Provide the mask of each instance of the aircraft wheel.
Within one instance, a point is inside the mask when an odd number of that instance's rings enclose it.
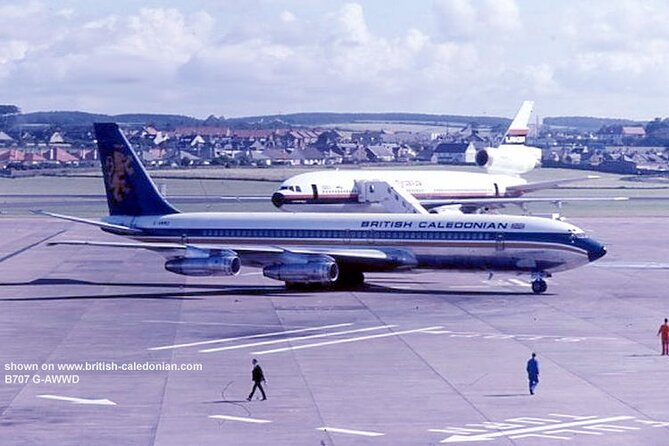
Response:
[[[547,289],[547,284],[544,279],[540,279],[532,281],[532,291],[536,294],[540,294],[544,293]]]

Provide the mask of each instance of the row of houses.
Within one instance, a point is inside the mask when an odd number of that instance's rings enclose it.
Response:
[[[553,149],[545,153],[543,162],[544,166],[585,169],[628,174],[669,172],[669,148],[652,146],[611,146],[594,144],[596,145],[577,145],[565,146]]]
[[[477,143],[485,147],[490,141],[480,137],[476,132],[463,128],[453,134],[439,135],[423,132],[405,132],[369,131],[355,132],[332,129],[233,129],[222,127],[180,127],[168,132],[150,126],[124,127],[124,132],[146,164],[153,166],[191,166],[217,164],[267,167],[277,165],[328,165],[348,163],[409,162],[416,161],[458,164],[473,163]],[[0,168],[29,168],[49,166],[55,163],[68,166],[87,165],[97,157],[92,133],[77,133],[75,138],[70,139],[68,132],[56,131],[49,133],[43,132],[41,140],[24,132],[18,139],[0,131]]]
[[[369,163],[416,162],[440,164],[473,164],[478,149],[496,145],[502,137],[503,129],[462,126],[440,134],[424,132],[369,130],[358,132],[327,128],[299,129],[236,129],[215,126],[181,127],[168,131],[149,126],[124,126],[124,132],[147,165],[158,167],[211,165],[268,167],[273,166],[317,166],[347,163]],[[665,147],[649,148],[603,144],[602,140],[612,138],[616,140],[644,137],[643,127],[628,127],[620,126],[591,134],[580,133],[566,129],[541,129],[528,144],[544,148],[545,165],[580,168],[598,168],[618,162],[663,169],[669,165]],[[50,167],[54,165],[83,166],[94,165],[97,154],[91,129],[86,127],[51,130],[45,126],[13,133],[0,131],[0,168],[31,168]]]

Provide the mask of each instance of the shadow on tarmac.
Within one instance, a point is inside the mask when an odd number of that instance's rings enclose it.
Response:
[[[365,284],[356,287],[342,288],[322,288],[312,287],[302,290],[287,289],[283,286],[233,285],[165,283],[155,282],[96,282],[76,279],[58,278],[42,278],[27,282],[8,282],[0,283],[0,287],[45,286],[78,286],[153,288],[169,289],[178,291],[143,293],[138,292],[91,295],[74,295],[19,297],[10,297],[0,298],[0,301],[47,301],[83,299],[122,299],[129,298],[138,299],[193,300],[206,297],[244,295],[249,296],[273,296],[310,294],[314,292],[331,292],[352,291],[375,294],[425,295],[434,297],[463,296],[532,296],[533,292],[523,292],[499,290],[456,290],[435,290],[417,289],[413,290],[399,289],[373,284]]]
[[[246,403],[249,401],[245,400],[218,400],[214,401],[206,401],[202,403],[204,404],[235,404]]]
[[[486,397],[505,398],[508,397],[521,397],[528,396],[528,394],[524,393],[516,393],[514,394],[496,394],[484,395]]]

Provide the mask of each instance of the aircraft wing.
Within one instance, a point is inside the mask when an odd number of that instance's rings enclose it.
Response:
[[[421,200],[421,204],[427,209],[433,210],[443,206],[459,206],[463,208],[476,209],[487,207],[502,207],[505,205],[512,204],[522,206],[528,203],[550,203],[558,205],[567,202],[626,201],[630,199],[629,197],[573,197],[569,198],[563,197],[509,197],[507,198],[492,198],[470,199],[430,200]]]
[[[598,175],[588,175],[588,176],[572,178],[552,180],[547,181],[535,182],[511,186],[507,186],[506,190],[508,195],[515,196],[521,195],[530,192],[554,188],[559,185],[588,180],[600,178]]]
[[[406,269],[416,265],[416,259],[409,251],[395,248],[336,248],[307,247],[293,248],[265,245],[228,245],[163,243],[93,241],[79,240],[48,241],[47,246],[67,245],[72,246],[94,246],[111,248],[144,249],[156,252],[168,259],[179,257],[201,257],[207,255],[212,251],[223,251],[234,252],[242,259],[242,263],[249,266],[264,266],[272,263],[290,261],[300,263],[328,258],[336,260],[340,266],[357,266],[363,269],[378,271],[400,268]]]

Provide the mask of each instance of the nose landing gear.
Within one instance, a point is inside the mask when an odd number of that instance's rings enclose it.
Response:
[[[549,277],[551,276],[543,272],[538,272],[536,273],[532,273],[532,280],[531,284],[532,290],[535,294],[541,294],[547,291],[547,284],[543,277]]]
[[[531,282],[532,291],[536,294],[540,294],[544,293],[547,289],[547,285],[546,281],[542,279],[538,279]]]

